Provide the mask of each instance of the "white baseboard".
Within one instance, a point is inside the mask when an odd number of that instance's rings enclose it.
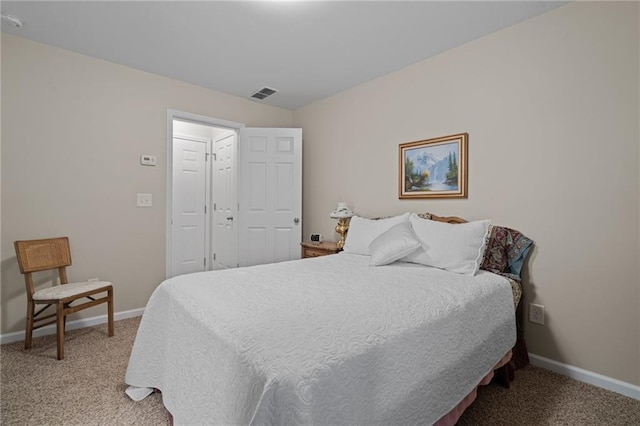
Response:
[[[107,323],[107,314],[99,316],[68,321],[66,325],[66,330],[70,330],[93,326]],[[24,340],[25,336],[25,330],[9,333],[0,335],[0,344],[11,343]],[[140,316],[144,313],[144,308],[140,308],[132,310],[114,313],[114,321]],[[50,325],[33,331],[33,337],[55,334],[56,330],[55,325]]]
[[[636,399],[640,401],[640,386],[625,382],[583,369],[566,364],[533,354],[529,352],[530,363],[535,366],[547,369],[574,379]]]

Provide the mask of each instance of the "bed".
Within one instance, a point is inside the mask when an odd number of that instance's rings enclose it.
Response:
[[[147,304],[134,345],[125,378],[130,396],[156,389],[162,392],[163,402],[176,424],[253,425],[330,425],[453,424],[474,399],[477,386],[488,381],[494,369],[508,362],[517,339],[515,311],[521,292],[511,272],[478,269],[490,255],[495,229],[485,223],[481,254],[471,275],[419,263],[419,256],[411,259],[406,245],[418,241],[421,250],[425,243],[413,232],[425,223],[464,222],[460,219],[411,215],[411,224],[408,214],[379,221],[352,221],[344,252],[335,255],[229,270],[196,273],[165,280],[155,291]],[[453,239],[446,234],[444,252]],[[370,248],[369,254],[357,253]],[[464,223],[455,229],[466,229]]]

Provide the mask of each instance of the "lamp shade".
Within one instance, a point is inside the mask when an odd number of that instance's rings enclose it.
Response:
[[[331,212],[330,217],[336,219],[349,218],[353,216],[354,216],[354,214],[352,210],[348,207],[347,208],[346,202],[338,202],[337,208],[335,210]]]

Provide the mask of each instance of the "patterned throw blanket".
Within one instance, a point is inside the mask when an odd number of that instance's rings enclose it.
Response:
[[[522,267],[534,242],[515,229],[498,226],[492,226],[488,242],[485,250],[483,262],[480,269],[502,275],[510,281],[514,294],[514,303],[517,309],[516,313],[517,321],[517,341],[513,351],[513,357],[510,363],[512,369],[522,368],[529,363],[528,352],[524,339],[522,327],[523,317],[522,305],[518,305],[522,295],[521,277]]]
[[[532,245],[533,241],[518,231],[510,228],[498,226],[492,226],[489,239],[487,243],[481,268],[490,272],[496,273],[516,280],[520,283],[523,264]]]

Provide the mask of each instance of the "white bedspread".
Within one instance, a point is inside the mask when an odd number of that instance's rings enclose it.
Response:
[[[165,406],[172,413],[175,425],[301,425],[385,425],[432,424],[464,398],[515,343],[516,336],[512,290],[506,279],[484,271],[471,277],[413,264],[397,263],[382,267],[368,267],[369,256],[342,254],[232,270],[198,273],[173,278],[161,283],[149,300],[134,344],[125,380],[131,386],[160,388]]]

